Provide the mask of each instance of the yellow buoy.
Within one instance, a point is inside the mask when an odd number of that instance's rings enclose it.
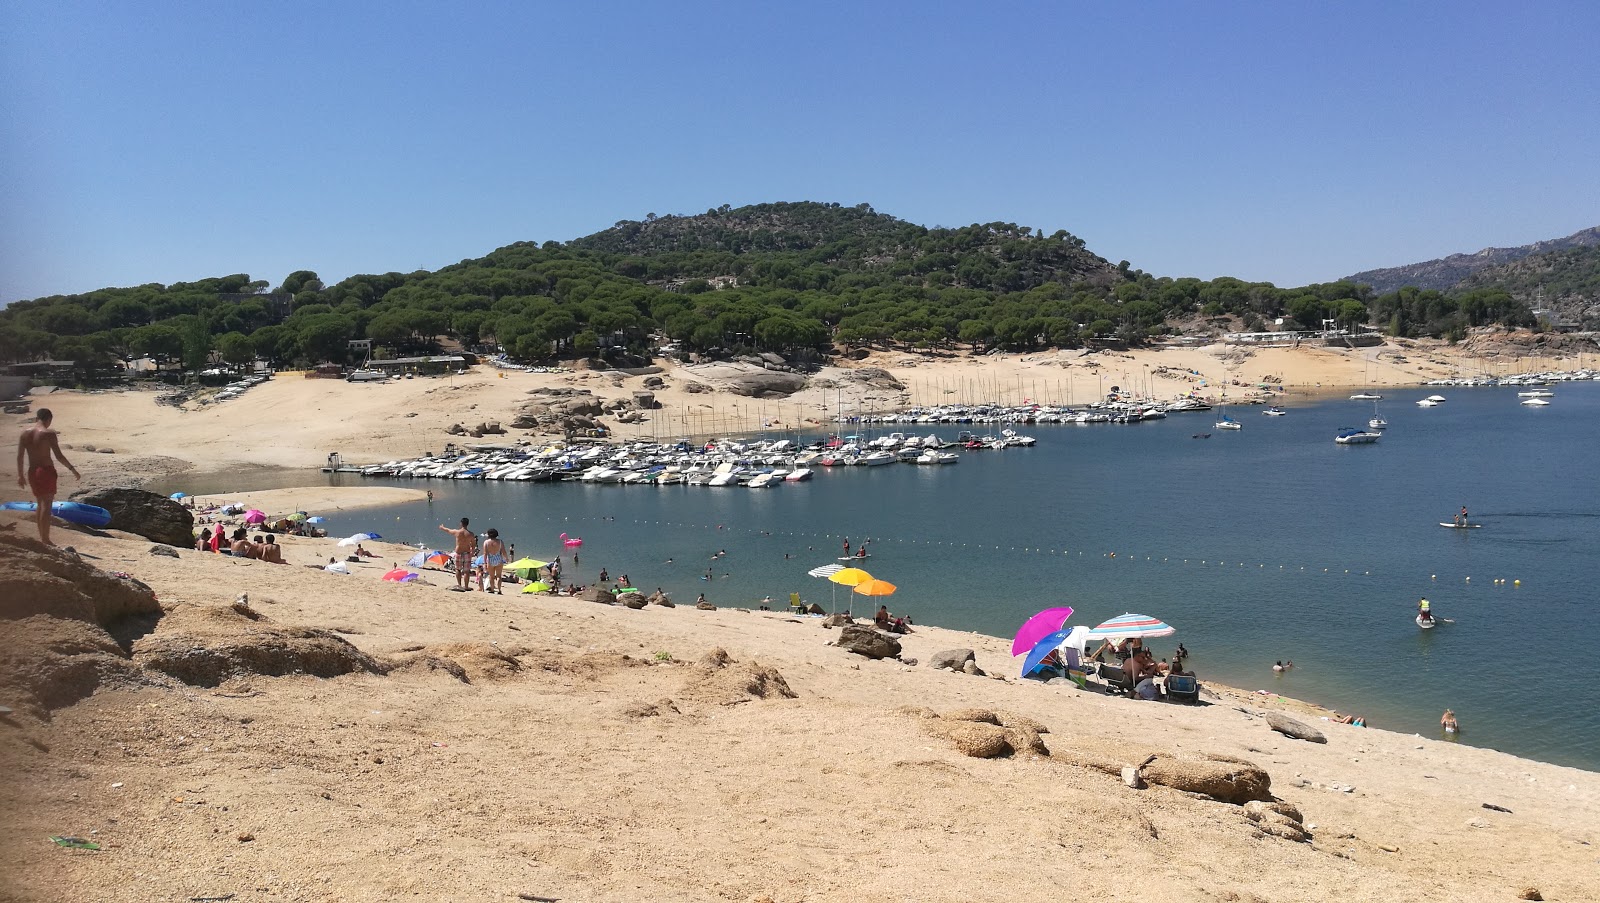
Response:
[[[1513,581],[1514,586],[1520,586],[1522,582],[1518,579]]]

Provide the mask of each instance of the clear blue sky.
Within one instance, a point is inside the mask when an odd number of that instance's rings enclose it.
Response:
[[[1160,275],[1231,276],[1294,285],[1455,252],[1561,236],[1600,223],[1600,3],[723,3],[88,3],[11,0],[0,16],[0,300],[245,272],[275,284],[294,269],[313,269],[330,282],[355,273],[439,267],[520,240],[574,239],[624,219],[786,199],[860,203],[926,226],[1002,221],[1079,234],[1095,252]]]

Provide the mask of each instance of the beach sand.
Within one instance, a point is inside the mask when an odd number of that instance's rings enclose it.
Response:
[[[1410,341],[1359,350],[1318,347],[1246,349],[1231,345],[1115,351],[1065,351],[1023,355],[917,354],[882,352],[816,373],[807,388],[783,399],[755,399],[727,391],[731,367],[662,362],[664,387],[653,391],[661,406],[635,425],[602,418],[618,438],[640,437],[664,440],[733,434],[767,428],[818,431],[840,414],[882,413],[917,404],[975,402],[1085,404],[1116,387],[1165,400],[1192,393],[1214,401],[1268,398],[1257,386],[1270,380],[1285,391],[1271,393],[1272,400],[1293,405],[1295,398],[1368,386],[1412,385],[1442,376],[1579,365],[1577,357],[1473,360],[1448,345]],[[335,451],[348,464],[373,464],[440,451],[447,442],[544,444],[557,436],[518,430],[477,440],[446,433],[451,424],[509,423],[539,388],[586,389],[603,402],[631,399],[648,376],[589,370],[563,373],[502,372],[481,364],[460,376],[354,383],[284,373],[230,401],[179,408],[157,404],[154,389],[96,392],[60,391],[34,397],[34,405],[51,407],[69,457],[84,471],[88,485],[128,485],[168,479],[186,472],[231,474],[250,469],[323,467]],[[858,379],[864,368],[882,368],[900,384]],[[0,415],[0,426],[20,431],[28,415]],[[63,492],[79,488],[68,477]]]
[[[1259,715],[1278,700],[1232,691],[1195,706],[1130,700],[1016,679],[1007,640],[922,626],[904,640],[903,656],[922,664],[871,660],[830,645],[840,632],[778,611],[610,606],[557,597],[450,593],[448,574],[423,572],[434,585],[393,585],[377,578],[411,549],[372,542],[381,557],[343,577],[304,567],[336,554],[332,541],[286,537],[287,567],[183,551],[178,559],[149,555],[149,540],[60,531],[93,565],[145,580],[170,612],[135,648],[190,623],[198,606],[246,627],[325,628],[399,670],[332,677],[242,675],[206,687],[164,678],[110,683],[88,698],[44,715],[22,706],[0,719],[0,752],[9,780],[0,785],[0,899],[125,901],[210,899],[331,901],[446,900],[960,901],[1122,897],[1230,901],[1510,901],[1534,887],[1548,900],[1600,900],[1600,775],[1431,739],[1325,722],[1303,706],[1297,715],[1327,735],[1323,745],[1274,734]],[[1311,842],[1264,835],[1239,806],[1157,785],[1137,791],[1091,764],[1135,765],[1157,750],[1181,758],[1236,756],[1268,771],[1273,794],[1299,808]],[[990,759],[964,757],[922,710],[948,715],[975,708],[1025,716],[1046,726],[1049,754]],[[934,652],[967,647],[996,679],[929,669]],[[60,849],[45,838],[68,833],[100,842],[100,852]],[[226,609],[243,592],[260,622]],[[718,647],[736,663],[719,668],[698,663]]]

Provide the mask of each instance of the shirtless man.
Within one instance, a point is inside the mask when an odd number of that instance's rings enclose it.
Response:
[[[53,415],[49,409],[41,408],[36,415],[36,424],[21,433],[17,454],[18,485],[30,488],[37,503],[37,527],[41,541],[50,546],[51,509],[57,490],[57,473],[52,458],[64,464],[81,483],[81,474],[64,456],[59,446],[58,435],[51,427]]]
[[[438,528],[454,536],[454,564],[457,585],[455,591],[466,592],[471,590],[471,580],[473,569],[473,559],[476,546],[476,536],[469,530],[469,518],[462,517],[459,528],[450,528],[441,524]]]

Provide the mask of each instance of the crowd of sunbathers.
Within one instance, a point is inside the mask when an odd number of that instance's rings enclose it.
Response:
[[[226,554],[239,558],[253,559],[280,564],[286,563],[283,558],[281,546],[277,545],[273,536],[269,533],[258,534],[252,539],[244,527],[237,527],[229,538],[223,525],[218,524],[214,532],[211,528],[203,528],[194,546],[197,551]]]

